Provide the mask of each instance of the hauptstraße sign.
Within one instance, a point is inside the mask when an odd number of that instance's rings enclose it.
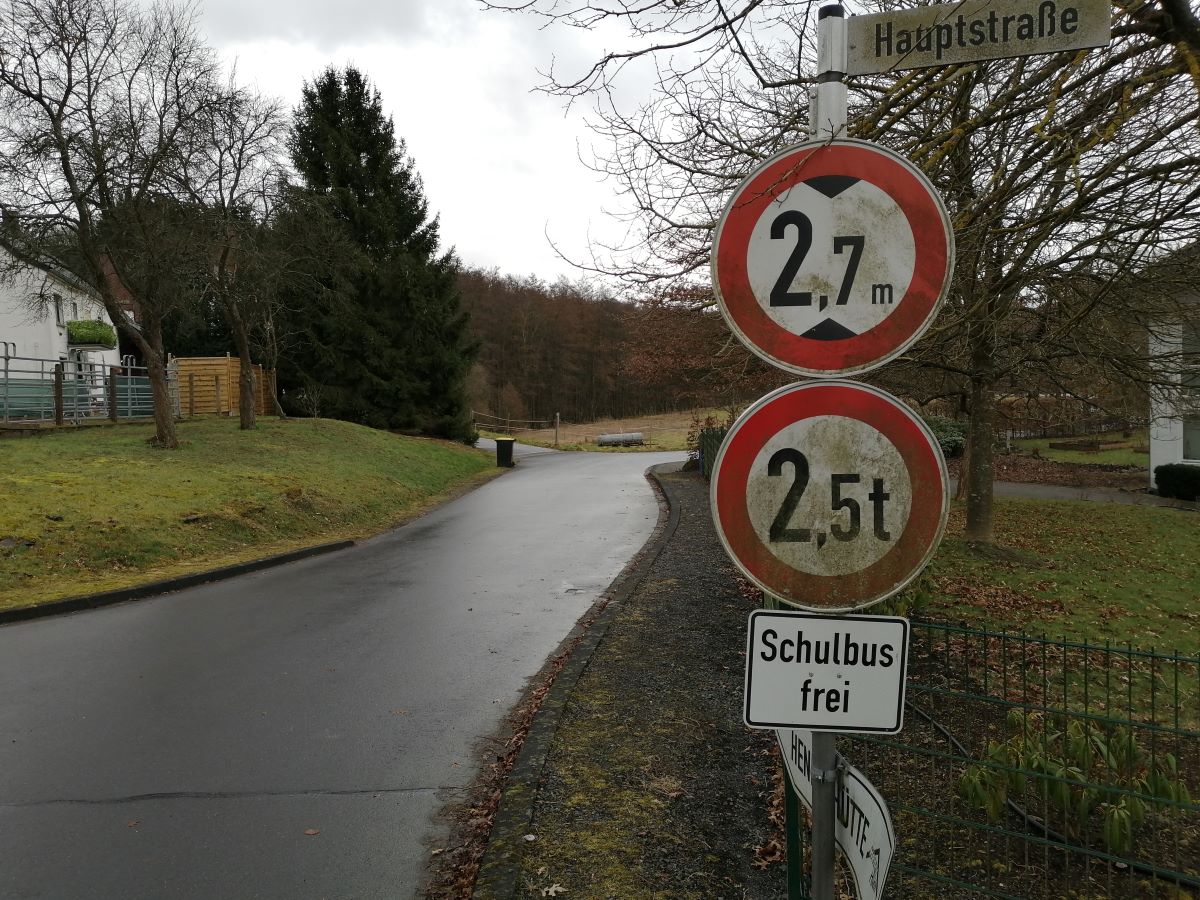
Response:
[[[1111,10],[1108,0],[965,0],[961,3],[942,4],[847,18],[848,47],[846,75],[859,75],[1106,46],[1110,42]]]

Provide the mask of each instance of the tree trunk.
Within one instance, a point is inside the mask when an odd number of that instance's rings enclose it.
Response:
[[[989,375],[977,374],[971,377],[970,392],[971,413],[968,432],[969,455],[964,461],[964,470],[961,477],[966,481],[966,539],[971,542],[992,543],[994,539],[993,478],[995,397],[993,381]]]
[[[146,354],[147,368],[152,391],[156,433],[154,441],[155,446],[164,449],[177,449],[179,445],[175,424],[173,407],[167,377],[167,372],[163,352],[151,349]]]
[[[967,487],[968,479],[967,474],[970,469],[971,451],[970,424],[968,419],[968,431],[960,461],[959,476],[953,497],[953,501],[962,501],[967,495]]]
[[[256,407],[255,376],[252,362],[249,336],[245,321],[233,302],[225,302],[226,317],[231,328],[231,334],[240,360],[239,391],[239,416],[240,430],[253,430],[256,425]]]
[[[287,415],[281,404],[279,397],[279,393],[276,378],[277,366],[272,366],[269,374],[264,373],[270,380],[270,394],[276,415],[282,420],[287,420]]]
[[[151,387],[156,434],[153,442],[155,446],[164,449],[177,449],[179,445],[175,424],[174,409],[170,392],[160,321],[147,317],[141,329],[133,325],[117,302],[107,292],[103,297],[105,308],[124,334],[130,338],[144,358]]]

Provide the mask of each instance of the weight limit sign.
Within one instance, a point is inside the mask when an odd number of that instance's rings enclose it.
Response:
[[[715,463],[710,492],[714,523],[726,551],[745,575],[762,589],[796,607],[814,611],[841,612],[864,608],[903,589],[931,559],[944,530],[948,508],[946,467],[939,446],[926,425],[905,405],[881,390],[852,382],[822,381],[788,386],[766,395],[747,410],[729,432]]]
[[[794,372],[815,377],[863,373],[893,359],[919,338],[930,325],[948,289],[953,266],[953,230],[939,194],[916,167],[891,151],[864,141],[844,140],[803,144],[772,157],[747,178],[734,193],[717,227],[711,264],[714,289],[729,326],[747,346],[770,363]]]

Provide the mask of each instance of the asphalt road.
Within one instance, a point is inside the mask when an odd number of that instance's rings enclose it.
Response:
[[[419,892],[430,851],[449,831],[436,814],[475,775],[479,742],[494,732],[536,671],[650,535],[658,507],[643,471],[683,455],[521,452],[517,469],[407,526],[348,550],[162,597],[0,628],[0,898],[122,898],[408,898]]]

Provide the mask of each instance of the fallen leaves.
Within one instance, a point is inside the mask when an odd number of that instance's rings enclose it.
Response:
[[[305,829],[304,834],[308,836],[315,836],[320,834],[320,830],[315,828],[308,828],[310,829]]]
[[[937,578],[937,588],[939,592],[986,611],[990,617],[1016,623],[1043,619],[1048,615],[1060,615],[1066,612],[1066,606],[1061,600],[1051,597],[1039,597],[1014,589],[1002,584],[989,584],[973,577],[952,577]]]

